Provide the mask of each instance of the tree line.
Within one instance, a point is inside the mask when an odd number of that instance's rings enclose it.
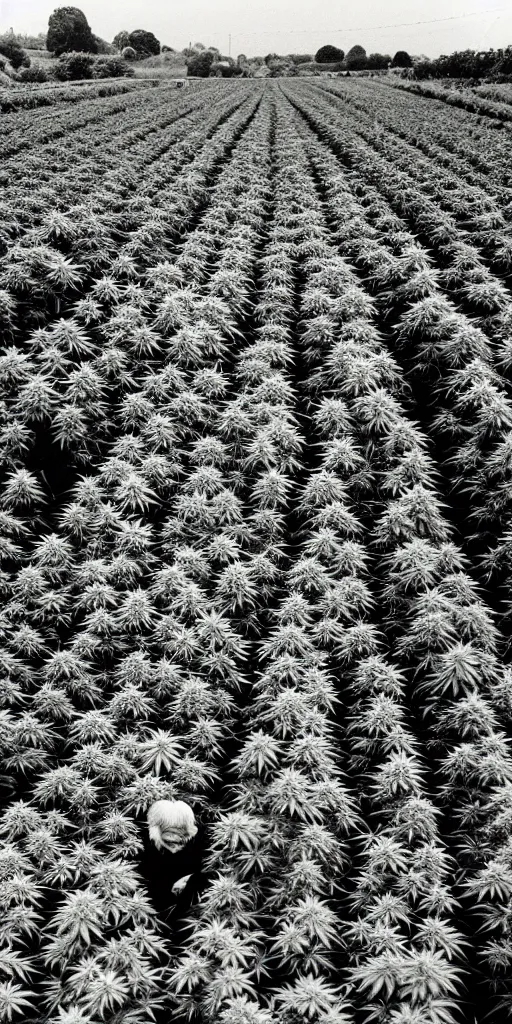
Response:
[[[510,77],[512,73],[512,45],[505,48],[491,49],[484,51],[475,51],[471,50],[457,51],[449,55],[443,55],[433,60],[425,60],[417,63],[414,70],[416,78],[453,78],[470,79]]]
[[[319,64],[338,64],[341,70],[377,70],[389,67],[406,68],[414,68],[414,78],[462,78],[477,79],[486,77],[495,78],[512,75],[512,46],[495,50],[478,51],[468,50],[454,52],[449,55],[442,55],[434,59],[411,57],[405,50],[397,51],[392,59],[390,55],[377,53],[368,55],[362,46],[355,46],[345,54],[343,50],[333,45],[325,45],[318,50],[315,56],[315,62]]]
[[[198,43],[183,52],[189,76],[197,77],[251,75],[263,63],[270,70],[264,72],[276,76],[297,74],[301,64],[342,71],[386,70],[390,67],[408,69],[413,78],[468,78],[472,79],[510,77],[512,73],[512,46],[496,50],[479,51],[463,50],[433,59],[412,57],[402,49],[393,54],[367,53],[362,45],[354,45],[347,52],[331,43],[323,46],[314,54],[292,54],[285,56],[272,53],[263,58],[248,58],[242,54],[235,60],[222,56],[219,50]],[[100,73],[108,77],[132,72],[125,62],[145,59],[173,49],[164,45],[149,30],[119,31],[110,44],[93,33],[83,12],[75,6],[58,7],[50,16],[47,36],[33,37],[60,61],[59,66],[64,78],[94,77]],[[30,59],[23,48],[22,39],[11,35],[0,40],[0,64],[2,56],[8,60],[20,80],[37,80],[37,73],[46,74],[44,68],[30,67]],[[61,73],[57,67],[56,78]]]
[[[340,48],[328,44],[321,47],[315,55],[315,62],[319,64],[338,64],[341,70],[376,70],[385,69],[390,66],[407,68],[412,66],[413,62],[409,54],[405,50],[397,51],[393,58],[390,54],[373,53],[368,55],[363,46],[355,45],[346,53]]]

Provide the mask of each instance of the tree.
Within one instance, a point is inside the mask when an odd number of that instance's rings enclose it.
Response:
[[[24,49],[46,49],[46,34],[41,32],[38,36],[18,33],[9,32],[2,37],[2,41],[8,40],[17,44]]]
[[[412,60],[409,54],[405,51],[397,51],[394,56],[392,62],[392,67],[398,67],[409,68],[413,66]]]
[[[241,69],[234,61],[227,59],[222,59],[220,60],[214,60],[211,65],[209,75],[211,77],[231,77],[239,75],[241,73]]]
[[[15,70],[23,67],[30,67],[30,59],[21,46],[10,38],[0,39],[0,55],[5,56]]]
[[[493,74],[505,74],[509,75],[512,74],[512,46],[508,45],[505,49],[499,49],[497,52],[497,57],[496,62],[492,70]]]
[[[316,62],[321,64],[328,63],[341,62],[344,57],[344,51],[337,47],[336,46],[327,44],[321,47],[317,52],[314,58]]]
[[[57,9],[50,15],[46,45],[48,50],[58,56],[65,52],[75,51],[97,53],[97,46],[86,18],[82,11],[74,7],[63,7]]]
[[[204,52],[207,49],[213,49],[210,47],[207,48],[202,42],[198,42],[185,48],[181,51],[185,57],[191,57],[200,52]]]
[[[366,66],[368,69],[375,70],[386,70],[391,63],[391,56],[388,54],[374,53],[367,56]]]
[[[135,30],[129,34],[129,41],[127,45],[131,46],[136,52],[141,59],[150,56],[160,54],[160,43],[153,33],[143,30]]]
[[[209,77],[212,64],[217,60],[217,54],[210,50],[206,50],[195,54],[188,59],[187,66],[187,75],[197,77]]]
[[[367,57],[365,49],[359,45],[354,45],[348,52],[345,58],[346,67],[351,70],[360,70],[365,68],[367,63]]]
[[[99,54],[108,55],[114,53],[114,46],[101,38],[93,34],[93,37],[97,48],[96,52]]]
[[[122,30],[115,36],[112,42],[113,47],[120,52],[126,47],[130,45],[129,34],[126,30]]]

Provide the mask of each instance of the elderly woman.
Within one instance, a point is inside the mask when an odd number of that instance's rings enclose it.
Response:
[[[176,920],[187,912],[195,897],[205,883],[201,868],[204,834],[204,829],[197,825],[192,808],[184,801],[158,800],[149,807],[147,814],[147,829],[141,861],[141,869],[145,879],[149,895],[156,910],[170,921]]]

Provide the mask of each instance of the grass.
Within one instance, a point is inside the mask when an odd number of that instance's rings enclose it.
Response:
[[[182,53],[165,53],[133,63],[136,78],[170,79],[187,77],[187,69]],[[44,65],[49,72],[54,59],[46,50],[29,50],[32,63]]]
[[[164,79],[185,78],[187,75],[187,69],[182,53],[166,53],[151,57],[134,64],[136,78],[159,78]]]
[[[27,51],[32,63],[41,64],[47,64],[51,63],[55,60],[50,53],[45,49],[32,49]]]

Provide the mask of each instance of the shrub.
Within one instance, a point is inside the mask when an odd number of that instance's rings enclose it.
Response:
[[[0,70],[2,74],[2,86],[12,86],[19,78],[18,74],[7,59],[2,56],[0,58]]]
[[[50,16],[46,45],[48,50],[58,56],[72,51],[93,53],[97,53],[97,45],[86,18],[82,11],[74,7],[64,7],[56,9]]]
[[[82,52],[69,52],[61,55],[55,65],[54,70],[55,77],[60,81],[66,81],[90,79],[93,77],[93,57],[90,53]]]
[[[126,61],[132,61],[137,58],[137,54],[133,47],[127,46],[122,49],[121,54],[122,58]]]
[[[160,54],[160,43],[153,33],[143,30],[135,30],[129,34],[129,44],[136,52],[140,59],[149,56]]]
[[[69,81],[124,77],[134,77],[134,70],[118,55],[94,55],[78,52],[73,52],[61,55],[54,68],[55,76],[59,81]]]
[[[106,55],[94,58],[92,69],[94,78],[134,77],[135,73],[134,69],[119,55]]]
[[[317,52],[314,59],[318,63],[328,63],[341,62],[344,57],[344,51],[341,49],[333,45],[323,45]]]
[[[10,40],[0,39],[0,52],[11,64],[14,69],[17,70],[22,67],[30,67],[30,58],[18,44]]]
[[[49,81],[49,76],[46,70],[42,65],[37,64],[33,64],[29,67],[23,67],[20,71],[18,76],[20,81],[28,83],[43,83]]]

